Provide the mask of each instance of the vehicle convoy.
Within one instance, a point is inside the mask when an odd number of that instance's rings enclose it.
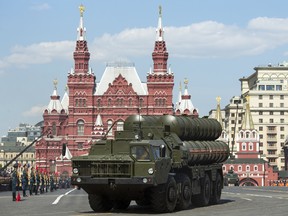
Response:
[[[155,212],[171,212],[188,208],[191,203],[196,206],[203,206],[219,203],[223,186],[223,180],[222,163],[227,160],[230,152],[227,143],[215,140],[221,135],[222,129],[217,120],[205,118],[193,118],[186,116],[174,116],[170,115],[156,116],[150,116],[132,115],[125,120],[123,131],[116,131],[114,140],[102,139],[92,144],[88,155],[73,157],[72,162],[73,171],[71,179],[71,183],[81,188],[87,192],[90,206],[95,212],[104,212],[113,209],[127,209],[133,199],[139,206],[150,206]]]

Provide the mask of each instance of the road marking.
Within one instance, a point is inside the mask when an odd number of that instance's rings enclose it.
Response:
[[[246,198],[240,198],[242,199],[250,201],[252,201],[252,199]]]
[[[75,188],[69,191],[64,194],[61,195],[56,198],[56,200],[51,204],[53,205],[58,204],[58,203],[62,197],[67,195],[73,191],[77,189]]]

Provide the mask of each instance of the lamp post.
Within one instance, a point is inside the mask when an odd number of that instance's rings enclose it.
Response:
[[[235,141],[236,131],[238,116],[238,112],[239,102],[240,104],[241,100],[235,100],[234,102],[236,105],[236,113],[234,125],[234,131],[232,139],[232,145],[231,156],[229,157],[234,158],[233,152],[234,154],[234,149]]]

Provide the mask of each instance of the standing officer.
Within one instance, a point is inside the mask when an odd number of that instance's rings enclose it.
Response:
[[[36,178],[36,182],[35,195],[39,195],[38,194],[40,183],[40,176],[38,168],[36,166],[36,175],[35,173]]]
[[[22,183],[23,197],[27,197],[26,192],[28,181],[28,167],[27,169],[26,164],[23,165],[24,168],[22,176]]]
[[[12,195],[13,199],[11,200],[16,201],[16,192],[18,184],[18,175],[17,173],[18,163],[16,163],[13,165],[14,169],[12,175]]]
[[[35,190],[35,185],[36,181],[34,167],[32,167],[30,173],[30,186],[29,188],[30,194],[31,197],[32,195]]]

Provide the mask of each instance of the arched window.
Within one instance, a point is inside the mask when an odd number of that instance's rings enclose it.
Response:
[[[132,104],[132,99],[130,97],[129,101],[129,105],[131,108]]]
[[[54,121],[52,124],[52,134],[55,135],[56,135],[56,123]]]
[[[243,132],[241,130],[240,134],[240,138],[243,138]]]
[[[252,151],[253,149],[253,143],[250,142],[249,145],[249,151]]]
[[[108,102],[108,107],[110,107],[112,103],[111,99],[109,97]]]
[[[250,171],[250,166],[248,164],[246,167],[246,171]]]
[[[97,106],[100,107],[101,105],[101,99],[98,99],[97,102]]]
[[[245,151],[246,151],[246,143],[242,143],[242,150]]]
[[[122,126],[124,126],[124,122],[122,121],[118,121],[117,124],[117,131],[123,131],[124,127]]]
[[[109,130],[108,136],[112,136],[113,135],[113,129],[111,127],[112,126],[113,122],[110,120],[107,122],[108,123],[108,127],[107,130]],[[111,129],[110,128],[111,128]],[[109,129],[110,129],[110,130]]]
[[[249,138],[250,133],[248,132],[246,132],[246,138]]]
[[[77,123],[77,135],[84,135],[84,121],[83,120],[79,120]]]
[[[254,165],[254,171],[258,171],[258,166],[256,165]]]
[[[242,166],[240,164],[238,167],[238,171],[242,172],[240,171],[242,171]]]

